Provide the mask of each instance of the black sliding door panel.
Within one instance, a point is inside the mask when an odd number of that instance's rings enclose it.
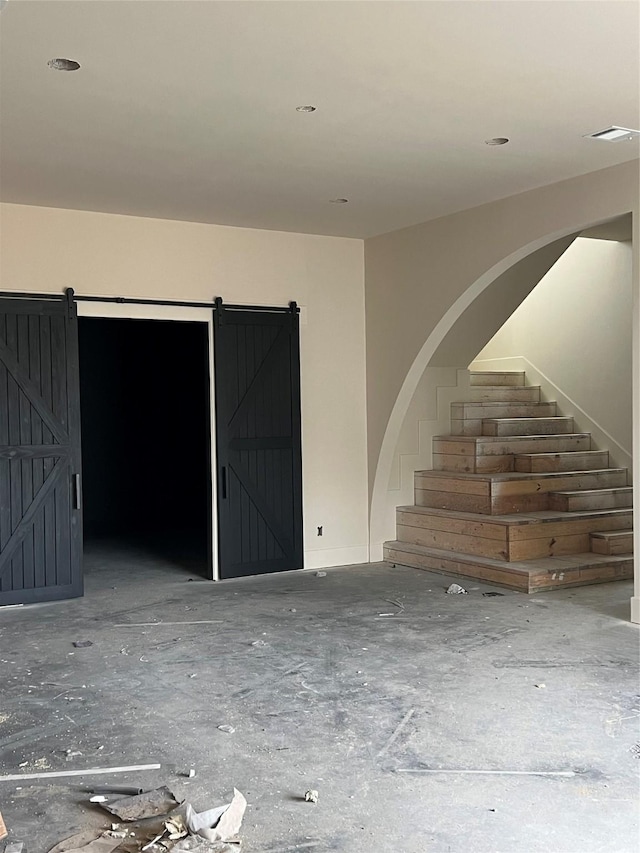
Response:
[[[215,363],[219,548],[220,577],[226,578],[303,568],[299,331],[298,312],[294,304],[289,311],[228,308],[218,302],[215,311]]]
[[[0,298],[0,605],[39,602],[82,595],[82,532],[80,504],[80,432],[76,310],[72,300],[47,300]]]

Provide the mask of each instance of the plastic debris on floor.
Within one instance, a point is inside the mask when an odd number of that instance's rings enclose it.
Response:
[[[74,835],[55,845],[48,853],[164,853],[169,850],[178,853],[238,853],[242,847],[239,833],[247,804],[245,797],[236,788],[230,803],[199,812],[188,802],[179,803],[167,786],[131,796],[113,795],[99,805],[122,822],[110,824],[111,829],[86,831]]]

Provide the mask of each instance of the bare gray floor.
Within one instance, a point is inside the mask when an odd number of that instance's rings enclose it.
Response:
[[[640,712],[637,628],[627,622],[629,583],[607,584],[528,597],[508,590],[498,597],[482,597],[492,587],[469,583],[470,595],[446,596],[447,577],[382,564],[329,570],[324,578],[307,571],[212,585],[144,555],[113,551],[90,554],[85,599],[0,612],[0,756],[3,774],[160,762],[162,770],[101,779],[150,787],[165,783],[200,809],[226,801],[235,785],[250,801],[243,828],[246,851],[269,853],[340,851],[347,853],[583,853],[636,851],[639,836],[637,743]],[[12,838],[26,840],[29,853],[40,853],[79,828],[109,826],[103,812],[87,803],[81,780],[0,785],[0,805]],[[427,770],[516,770],[523,775],[405,772]],[[137,626],[132,623],[215,620],[214,624]],[[307,787],[320,791],[317,806],[300,801]],[[524,775],[531,772],[575,772],[576,776]],[[92,640],[90,648],[73,649],[73,640]],[[179,774],[191,766],[198,772],[190,781]],[[221,723],[234,726],[234,735],[217,730]],[[66,749],[83,753],[67,759]]]

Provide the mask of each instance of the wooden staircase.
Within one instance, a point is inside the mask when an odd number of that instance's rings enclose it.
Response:
[[[451,403],[451,435],[433,438],[433,470],[415,472],[415,505],[397,508],[397,540],[385,543],[383,556],[388,562],[489,582],[530,593],[545,590],[624,579],[633,577],[632,532],[632,495],[626,468],[609,468],[609,452],[591,449],[591,435],[574,432],[573,418],[559,416],[555,402],[540,402],[540,387],[526,386],[524,372],[471,373],[472,401]]]

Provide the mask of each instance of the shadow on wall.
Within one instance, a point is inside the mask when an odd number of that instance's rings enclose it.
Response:
[[[525,370],[529,384],[540,384],[544,398],[556,400],[563,415],[573,416],[577,430],[591,433],[597,448],[609,450],[613,464],[628,467],[631,461],[632,425],[632,243],[582,237],[577,239],[477,356],[469,369],[496,370]]]

